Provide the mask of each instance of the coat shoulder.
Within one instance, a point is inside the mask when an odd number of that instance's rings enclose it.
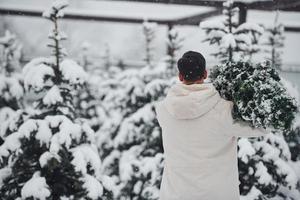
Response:
[[[159,112],[162,108],[163,101],[158,101],[154,103],[155,112],[157,112],[155,113]]]
[[[164,108],[163,107],[163,101],[158,101],[154,104],[155,112],[158,119],[161,114]]]
[[[156,116],[156,117],[160,125],[162,124],[162,113],[163,105],[163,101],[159,101],[154,104],[154,105]]]

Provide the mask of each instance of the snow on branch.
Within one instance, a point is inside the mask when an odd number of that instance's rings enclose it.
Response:
[[[34,91],[39,91],[43,89],[46,85],[52,85],[52,78],[55,76],[53,68],[48,65],[53,63],[51,59],[45,58],[35,58],[25,65],[23,69],[24,79],[24,85],[26,90],[28,90],[32,88]]]
[[[48,10],[44,11],[42,15],[43,15],[43,17],[47,18],[51,20],[52,20],[63,17],[64,15],[63,9],[68,6],[69,3],[68,0],[55,0],[52,4],[52,5]]]
[[[79,65],[74,61],[70,59],[64,59],[61,64],[60,66],[60,70],[62,74],[64,80],[66,80],[71,84],[83,84],[87,79],[87,74],[81,66]]]
[[[30,180],[27,181],[24,185],[21,191],[21,195],[24,199],[32,197],[34,199],[45,199],[50,196],[51,192],[50,193],[49,187],[46,182],[46,180],[45,178],[40,176],[40,172],[35,172]]]

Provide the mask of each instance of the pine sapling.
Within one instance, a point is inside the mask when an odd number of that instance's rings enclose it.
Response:
[[[200,28],[206,31],[206,38],[203,42],[209,42],[209,44],[214,44],[218,46],[217,51],[218,52],[211,54],[220,60],[225,63],[228,62],[236,61],[249,57],[251,58],[253,54],[258,52],[260,48],[258,44],[261,35],[263,31],[262,27],[255,23],[245,23],[238,26],[237,18],[237,14],[239,10],[234,4],[233,0],[228,1],[223,3],[223,14],[225,17],[225,21],[207,21],[200,23]]]
[[[154,55],[153,46],[153,42],[155,38],[155,30],[157,26],[157,24],[152,22],[148,22],[146,19],[143,23],[143,31],[145,39],[145,55],[146,53],[145,61],[148,66],[152,66],[153,65]]]
[[[4,142],[0,147],[0,163],[1,167],[0,174],[6,174],[0,177],[0,196],[4,199],[48,199],[52,200],[61,199],[102,199],[109,198],[102,184],[102,177],[100,173],[101,161],[94,143],[95,137],[94,132],[84,120],[76,119],[72,100],[73,96],[72,92],[83,84],[87,77],[82,67],[66,57],[60,42],[66,38],[59,32],[58,25],[58,19],[63,16],[63,10],[69,2],[61,0],[62,1],[55,1],[49,10],[44,12],[43,16],[52,21],[54,27],[52,32],[49,37],[52,42],[49,46],[52,50],[52,57],[48,58],[36,58],[29,62],[23,69],[24,83],[26,90],[31,90],[38,94],[38,100],[34,103],[35,112],[20,124],[16,131],[5,138]]]
[[[282,67],[282,49],[284,45],[284,40],[285,38],[283,34],[284,34],[284,28],[283,24],[279,23],[278,20],[279,16],[279,12],[277,12],[275,18],[273,27],[267,28],[268,41],[264,44],[269,48],[265,51],[270,54],[269,55],[267,58],[271,61],[272,66],[280,70]]]
[[[21,64],[22,52],[22,47],[17,40],[16,36],[7,30],[4,36],[0,38],[0,122],[0,145],[4,142],[4,138],[10,134],[11,134],[11,130],[15,130],[15,121],[23,120],[22,119],[23,112],[18,109],[25,107],[23,100],[24,94],[23,79],[19,72]]]
[[[173,26],[168,32],[167,49],[168,47],[168,57],[167,61],[169,66],[168,65],[168,69],[170,76],[174,76],[175,75],[177,71],[176,64],[176,58],[178,51],[182,48],[183,44],[181,43],[185,40],[184,39],[183,37],[180,37],[179,33]]]

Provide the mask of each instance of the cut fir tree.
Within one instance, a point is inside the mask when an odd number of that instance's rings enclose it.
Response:
[[[54,28],[49,37],[52,42],[49,46],[52,50],[53,56],[49,58],[40,58],[34,59],[25,66],[23,71],[24,77],[24,82],[26,90],[33,90],[40,97],[35,103],[36,114],[31,116],[21,124],[17,130],[5,138],[4,142],[0,147],[0,162],[1,166],[0,175],[0,196],[4,199],[36,199],[40,200],[49,199],[53,200],[64,199],[105,199],[105,194],[106,190],[102,186],[100,173],[101,162],[94,144],[94,132],[85,122],[74,118],[74,109],[72,103],[72,91],[84,83],[86,75],[83,69],[73,61],[68,59],[64,58],[65,54],[61,45],[61,41],[65,39],[65,35],[58,31],[58,18],[63,17],[63,10],[67,5],[67,1],[55,1],[50,9],[43,13],[45,17],[53,22]]]
[[[254,65],[249,62],[228,62],[213,69],[210,76],[214,85],[222,97],[233,102],[233,118],[238,121],[253,127],[261,127],[269,129],[271,132],[260,138],[239,138],[238,143],[238,161],[240,186],[241,199],[249,199],[262,200],[267,198],[286,199],[294,200],[299,199],[300,195],[299,191],[299,182],[296,177],[296,174],[292,167],[292,160],[291,153],[282,133],[289,133],[297,110],[297,103],[288,93],[275,69],[267,62]]]
[[[219,92],[222,97],[234,103],[233,116],[237,120],[246,122],[253,127],[258,127],[269,128],[272,130],[277,131],[288,132],[292,125],[293,120],[297,111],[297,103],[294,98],[289,95],[286,89],[281,82],[278,72],[271,66],[269,62],[260,63],[255,65],[249,62],[228,62],[228,63],[215,67],[212,71],[210,77],[215,87]]]

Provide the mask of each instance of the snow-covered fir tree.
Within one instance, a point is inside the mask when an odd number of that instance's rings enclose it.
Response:
[[[119,59],[116,65],[116,67],[117,67],[121,70],[125,70],[125,65],[123,59]]]
[[[168,66],[164,61],[153,69],[150,65],[140,69],[128,69],[121,73],[112,80],[110,80],[100,86],[103,96],[103,104],[108,112],[108,120],[101,127],[97,135],[101,157],[103,160],[103,173],[112,177],[114,185],[111,189],[114,195],[114,199],[158,199],[159,184],[161,179],[163,155],[162,150],[160,129],[156,120],[154,109],[155,102],[165,95],[167,90],[173,82],[169,79],[165,79]]]
[[[264,43],[267,47],[266,52],[270,53],[268,54],[270,55],[266,58],[269,59],[271,62],[272,66],[273,66],[277,69],[281,69],[282,65],[282,49],[284,45],[284,40],[285,38],[283,34],[284,34],[284,25],[278,22],[279,12],[277,11],[274,22],[274,24],[273,26],[266,29],[267,40],[268,41]]]
[[[3,70],[7,76],[9,74],[17,71],[17,72],[21,70],[22,47],[22,46],[17,39],[16,35],[12,33],[8,30],[6,30],[4,36],[0,38],[0,57],[1,71]]]
[[[106,71],[107,69],[107,72],[110,68],[112,64],[111,61],[111,53],[109,45],[106,43],[105,46],[105,50],[103,58],[104,60],[104,65]]]
[[[17,110],[23,107],[23,102],[24,90],[22,78],[18,71],[20,70],[21,66],[20,62],[22,53],[22,47],[17,40],[14,34],[7,30],[4,36],[0,38],[0,101],[0,146],[3,142],[3,140],[14,128],[14,123],[11,121],[17,121],[21,120],[23,112]]]
[[[225,17],[225,21],[207,21],[200,23],[200,27],[205,31],[207,35],[204,41],[218,46],[217,51],[218,52],[211,54],[220,59],[224,62],[238,60],[246,56],[247,57],[259,51],[260,48],[258,44],[259,38],[263,32],[263,28],[257,24],[253,23],[247,22],[238,26],[237,15],[239,10],[236,6],[235,8],[233,0],[229,0],[223,3],[223,14]]]
[[[248,42],[242,43],[240,44],[239,49],[241,51],[241,55],[244,59],[249,60],[251,60],[253,55],[261,51],[262,50],[262,46],[260,43],[260,39],[265,30],[264,29],[262,26],[256,23],[254,23],[246,22],[237,27],[235,33],[238,34],[238,38],[246,38],[243,40]]]
[[[21,124],[16,131],[7,136],[4,142],[0,147],[0,162],[1,166],[0,175],[0,196],[4,199],[49,199],[53,200],[64,199],[106,199],[108,194],[102,183],[107,182],[108,178],[100,175],[101,162],[94,144],[94,131],[83,120],[79,120],[74,117],[75,113],[72,101],[73,96],[72,92],[83,84],[86,78],[86,74],[82,67],[72,60],[65,58],[61,41],[67,38],[58,30],[58,19],[63,16],[63,9],[67,6],[68,2],[63,0],[56,1],[52,4],[51,8],[43,13],[43,16],[50,20],[53,24],[53,29],[49,36],[51,42],[48,46],[52,49],[52,57],[46,58],[36,58],[31,61],[23,68],[24,84],[27,91],[31,90],[38,94],[40,98],[35,102],[34,106],[36,110],[34,115],[32,115]]]
[[[145,61],[147,65],[152,66],[153,64],[154,56],[153,45],[153,41],[155,38],[155,33],[157,25],[157,24],[153,22],[149,22],[146,20],[145,20],[142,25],[143,25],[143,32],[145,39]]]
[[[297,110],[297,104],[294,98],[289,94],[277,72],[268,62],[262,63],[255,65],[249,62],[240,62],[234,63],[230,62],[219,66],[212,70],[211,77],[214,85],[222,97],[226,99],[234,102],[233,116],[237,120],[242,122],[247,122],[249,126],[267,128],[271,131],[267,135],[261,138],[240,138],[238,141],[238,158],[241,199],[255,199],[260,200],[268,198],[283,199],[291,199],[295,200],[300,197],[299,188],[299,181],[293,166],[291,154],[288,143],[285,140],[283,133],[289,133]]]
[[[80,65],[87,71],[88,80],[79,88],[75,92],[73,99],[75,109],[76,117],[85,119],[94,131],[98,130],[102,123],[103,111],[101,104],[101,100],[97,99],[97,90],[99,81],[101,81],[105,78],[105,73],[106,69],[98,69],[101,68],[92,61],[92,50],[91,46],[88,42],[84,42],[78,56]],[[102,76],[100,78],[99,72]]]
[[[90,50],[91,52],[91,45],[87,42],[83,42],[80,47],[80,51],[78,57],[79,57],[78,61],[79,63],[86,71],[89,70],[90,66],[92,63],[91,59],[90,58],[91,54]]]
[[[167,54],[167,61],[169,66],[168,70],[171,77],[172,76],[176,75],[177,69],[176,62],[177,64],[177,54],[180,49],[181,49],[183,44],[184,38],[180,36],[178,30],[173,27],[169,30],[168,31],[167,50],[168,50]]]
[[[82,87],[77,90],[75,95],[73,99],[74,101],[75,112],[77,117],[80,118],[84,118],[94,131],[96,131],[99,129],[103,122],[103,118],[106,116],[104,112],[105,112],[104,109],[101,104],[101,100],[99,98],[98,100],[98,95],[96,94],[98,85],[97,85],[91,80],[87,80],[83,85]],[[93,79],[92,78],[92,75],[88,74],[89,78]]]
[[[0,38],[0,53],[1,51],[0,60],[0,109],[4,107],[9,107],[15,110],[19,109],[22,105],[21,98],[23,97],[24,91],[21,76],[17,73],[20,69],[21,64],[20,63],[22,53],[21,52],[22,46],[18,42],[15,35],[11,33],[11,32],[7,30],[4,36]]]
[[[288,199],[291,200],[296,200],[300,198],[299,185],[300,187],[299,179],[295,170],[293,167],[293,161],[291,157],[291,153],[289,147],[282,134],[277,132],[278,133],[269,133],[265,136],[261,138],[240,138],[238,141],[238,162],[241,200],[255,199],[256,200],[273,199],[284,200]]]
[[[299,123],[289,134],[285,135],[285,139],[289,146],[291,153],[291,159],[294,161],[300,161],[300,153],[299,155],[300,149],[300,128]]]
[[[277,71],[267,62],[259,63],[255,65],[249,62],[239,62],[235,63],[229,62],[228,63],[217,66],[212,70],[210,77],[212,80],[215,87],[223,98],[234,102],[234,106],[233,115],[236,120],[248,122],[249,126],[258,127],[269,128],[276,131],[288,132],[291,128],[297,109],[297,102],[288,92],[284,86]]]
[[[299,168],[300,170],[300,153],[299,155],[300,149],[300,117],[299,113],[297,113],[295,121],[293,124],[293,128],[291,132],[284,135],[286,142],[287,142],[291,152],[291,159],[294,161],[299,163],[298,169]],[[299,103],[300,99],[300,95],[298,87],[291,82],[281,77],[282,81],[282,82],[287,89],[290,95],[291,94]]]

